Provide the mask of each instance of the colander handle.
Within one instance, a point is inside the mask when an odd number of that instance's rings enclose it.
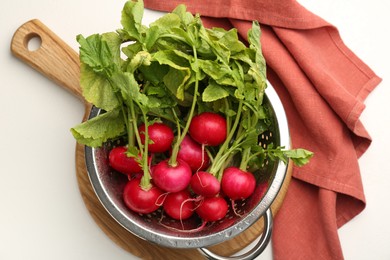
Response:
[[[206,256],[207,259],[218,260],[251,260],[255,258],[261,254],[267,246],[268,245],[271,238],[273,221],[271,209],[268,209],[264,214],[263,216],[264,220],[264,229],[262,234],[259,240],[255,246],[252,249],[245,253],[241,255],[228,257],[220,256],[212,252],[206,248],[199,248],[199,250],[202,254]]]

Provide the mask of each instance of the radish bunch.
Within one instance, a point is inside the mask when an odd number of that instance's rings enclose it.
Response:
[[[220,181],[216,174],[206,171],[210,166],[209,147],[215,148],[226,141],[228,129],[225,117],[213,112],[204,112],[193,117],[189,125],[189,132],[182,139],[176,154],[173,150],[174,132],[168,124],[157,122],[148,126],[148,135],[150,140],[148,144],[149,158],[148,168],[151,172],[151,181],[149,186],[145,188],[141,187],[142,171],[142,163],[139,158],[126,155],[127,150],[126,146],[119,146],[112,149],[109,154],[109,164],[115,170],[129,176],[129,181],[124,189],[123,195],[124,201],[128,208],[138,213],[150,213],[160,208],[170,217],[177,220],[184,220],[196,213],[204,221],[208,222],[223,219],[227,213],[228,209],[227,199],[234,200],[246,199],[253,193],[256,183],[254,176],[233,166],[225,169],[225,173]],[[138,130],[142,145],[145,145],[145,124],[141,124]]]
[[[254,190],[265,160],[292,160],[298,165],[304,165],[313,154],[303,149],[287,150],[272,143],[265,147],[259,146],[258,137],[266,131],[275,131],[275,126],[271,117],[272,107],[263,103],[266,85],[266,64],[261,50],[259,22],[254,21],[246,37],[247,44],[242,43],[235,29],[205,28],[199,16],[188,13],[184,4],[147,26],[142,25],[143,9],[143,0],[132,0],[125,3],[121,16],[122,29],[86,37],[78,35],[77,40],[80,45],[80,83],[85,100],[102,110],[101,114],[70,129],[79,143],[93,147],[102,147],[108,142],[120,140],[124,145],[115,147],[110,151],[108,160],[112,169],[127,175],[129,180],[123,191],[123,200],[130,210],[144,215],[160,209],[171,218],[183,220],[196,214],[206,223],[224,218],[231,202],[249,198]]]

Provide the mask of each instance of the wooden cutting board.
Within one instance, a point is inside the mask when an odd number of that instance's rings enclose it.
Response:
[[[81,99],[85,105],[85,114],[83,120],[85,120],[89,114],[91,105],[84,101],[79,84],[79,77],[80,71],[78,54],[56,35],[42,23],[38,20],[32,20],[27,22],[17,29],[13,37],[11,44],[11,50],[14,55],[59,85],[63,87]],[[125,250],[138,257],[144,259],[204,259],[197,249],[174,249],[159,246],[139,238],[126,230],[111,217],[100,202],[95,193],[90,183],[85,164],[84,146],[76,144],[76,171],[79,189],[86,206],[97,225],[103,230],[108,237]],[[261,235],[264,221],[260,220],[239,235],[227,241],[208,248],[219,255],[229,256],[241,250],[246,247]],[[290,162],[285,180],[277,197],[271,206],[273,216],[277,213],[283,202],[291,177],[292,165]],[[41,40],[41,45],[37,50],[29,51],[28,46],[28,41],[34,37],[39,37]]]

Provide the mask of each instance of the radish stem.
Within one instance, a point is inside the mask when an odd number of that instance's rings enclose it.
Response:
[[[193,52],[194,56],[193,67],[195,67],[196,68],[195,73],[195,82],[193,99],[187,120],[186,124],[181,134],[178,138],[172,150],[172,152],[171,156],[169,160],[169,165],[174,166],[178,165],[177,164],[177,156],[179,151],[180,145],[187,133],[193,117],[197,101],[197,98],[199,86],[199,69],[197,63],[197,52],[195,47],[193,45]]]
[[[216,176],[221,167],[223,162],[226,157],[226,152],[228,155],[229,151],[228,146],[231,141],[238,126],[240,121],[242,111],[243,101],[241,100],[240,99],[235,120],[233,125],[231,129],[229,130],[229,134],[217,153],[211,166],[209,172],[214,175]]]
[[[151,178],[149,170],[148,157],[148,145],[149,141],[148,128],[149,126],[146,112],[143,110],[141,105],[137,103],[137,104],[141,109],[142,115],[144,119],[145,129],[145,144],[143,148],[142,165],[143,173],[144,173],[141,179],[140,184],[141,188],[144,190],[148,190],[152,187],[151,182]]]

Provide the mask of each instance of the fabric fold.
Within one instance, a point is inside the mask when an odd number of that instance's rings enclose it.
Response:
[[[294,0],[235,0],[225,1],[187,0],[183,1],[175,0],[166,1],[144,0],[145,8],[162,11],[171,11],[180,3],[184,3],[192,13],[199,13],[205,26],[210,27],[236,28],[241,37],[246,40],[253,20],[259,21],[262,29],[261,43],[267,64],[267,78],[279,95],[287,114],[293,148],[304,148],[314,152],[314,156],[307,166],[293,168],[293,176],[284,202],[275,219],[273,237],[273,253],[275,259],[343,259],[342,250],[338,236],[337,229],[346,223],[364,209],[366,204],[359,166],[358,159],[368,148],[372,140],[359,118],[365,106],[364,101],[371,91],[380,83],[381,79],[344,44],[336,27],[306,9]]]
[[[256,20],[263,24],[273,26],[297,29],[309,29],[329,25],[326,21],[310,12],[297,2],[290,0],[280,0],[276,1],[264,0],[242,0],[216,1],[176,0],[163,1],[149,0],[144,0],[145,7],[155,10],[162,11],[171,11],[179,4],[185,4],[189,12],[202,14],[200,16],[207,17],[230,18],[234,19],[251,21]]]

